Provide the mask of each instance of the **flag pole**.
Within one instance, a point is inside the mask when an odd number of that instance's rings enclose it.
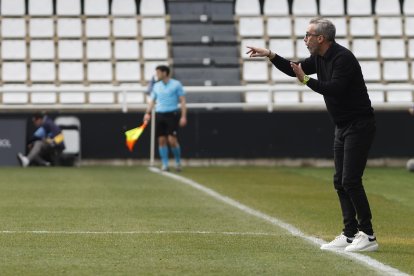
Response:
[[[151,112],[151,133],[150,150],[150,165],[152,168],[155,164],[155,108],[153,108]]]

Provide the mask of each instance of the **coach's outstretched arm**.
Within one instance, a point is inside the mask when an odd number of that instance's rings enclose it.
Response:
[[[270,59],[276,58],[277,54],[273,52],[269,49],[262,48],[250,46],[247,46],[248,50],[249,49],[247,53],[245,54],[249,54],[250,57],[267,57]]]
[[[270,61],[274,60],[276,57],[281,58],[281,57],[276,54],[277,53],[271,51],[270,49],[256,47],[250,46],[246,46],[249,50],[245,53],[248,54],[250,58],[259,57],[265,57],[269,58]],[[290,65],[290,61],[283,59],[287,62],[282,62],[282,66],[280,68],[278,67],[279,70],[292,77],[296,77],[296,75],[292,69]]]
[[[278,55],[274,52],[269,49],[262,48],[250,46],[247,46],[248,50],[246,54],[249,54],[250,58],[259,57],[268,57],[274,66],[282,72],[292,77],[296,77],[302,82],[303,80],[297,74],[294,70],[293,64],[299,64],[299,62],[294,62],[286,59]],[[312,74],[316,73],[316,69],[313,62],[312,57],[300,61],[301,67],[305,74]]]

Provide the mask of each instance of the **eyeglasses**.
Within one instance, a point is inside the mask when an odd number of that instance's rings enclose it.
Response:
[[[317,34],[307,33],[305,34],[305,38],[309,38],[311,36],[318,36],[321,34]]]

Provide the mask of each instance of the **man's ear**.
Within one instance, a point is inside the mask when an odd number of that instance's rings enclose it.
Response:
[[[321,35],[317,37],[318,43],[322,43],[324,40],[325,39],[324,36]]]

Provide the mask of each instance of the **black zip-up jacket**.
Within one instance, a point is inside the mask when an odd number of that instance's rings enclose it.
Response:
[[[327,51],[324,56],[312,55],[304,60],[300,61],[303,71],[308,75],[316,73],[318,78],[317,80],[312,78],[308,81],[307,86],[316,92],[323,95],[327,109],[335,124],[339,126],[343,126],[356,120],[375,116],[373,110],[359,63],[352,52],[337,43],[333,42]],[[290,61],[277,55],[271,61],[279,70],[292,77],[296,77],[290,65]]]

